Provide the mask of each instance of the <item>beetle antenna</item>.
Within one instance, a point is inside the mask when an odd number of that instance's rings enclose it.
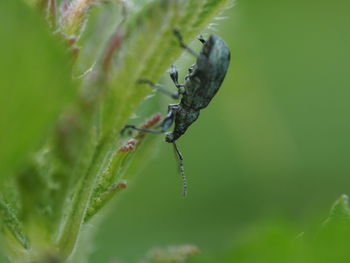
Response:
[[[177,155],[180,169],[181,175],[183,186],[183,196],[185,197],[187,194],[187,185],[186,178],[184,172],[183,156],[182,155],[177,146],[175,142],[173,142],[174,149],[176,154]]]

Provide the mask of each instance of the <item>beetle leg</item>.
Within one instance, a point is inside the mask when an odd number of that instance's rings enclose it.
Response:
[[[146,84],[159,91],[166,95],[167,95],[174,99],[178,99],[180,94],[178,93],[180,92],[173,92],[169,91],[161,85],[153,82],[147,79],[139,79],[137,82],[140,84]]]
[[[180,46],[186,50],[191,54],[198,58],[200,57],[200,55],[189,47],[183,42],[183,38],[181,34],[177,29],[173,29],[173,32],[174,34],[177,38],[180,44]]]
[[[178,73],[177,69],[175,65],[171,65],[170,70],[169,68],[169,73],[170,77],[174,83],[176,87],[178,90],[178,95],[183,94],[184,94],[185,91],[184,88],[185,85],[183,84],[179,84],[178,81]]]
[[[166,116],[163,120],[159,126],[160,127],[162,132],[166,132],[172,125],[174,121],[178,106],[178,104],[170,104],[168,107],[168,112]]]
[[[168,112],[167,116],[166,116],[158,127],[162,128],[160,130],[143,128],[139,128],[134,125],[125,125],[123,129],[121,131],[122,136],[126,130],[129,129],[135,130],[141,132],[157,134],[161,134],[164,133],[170,128],[174,121],[176,112],[175,107],[176,109],[177,104],[170,104],[168,108]]]
[[[123,129],[121,131],[122,136],[126,130],[129,129],[135,130],[141,132],[147,133],[160,134],[164,133],[164,131],[160,130],[151,129],[143,128],[139,128],[133,125],[125,125]]]
[[[175,65],[171,65],[170,70],[169,68],[169,73],[170,77],[174,83],[176,87],[179,87],[180,85],[178,82],[178,71]]]

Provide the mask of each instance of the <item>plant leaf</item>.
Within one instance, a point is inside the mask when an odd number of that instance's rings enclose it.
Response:
[[[0,176],[2,177],[11,173],[24,161],[29,152],[37,147],[61,109],[72,98],[74,91],[71,80],[70,68],[67,58],[63,50],[45,29],[44,24],[33,12],[20,1],[0,1],[0,33],[1,37],[0,48],[0,139]]]

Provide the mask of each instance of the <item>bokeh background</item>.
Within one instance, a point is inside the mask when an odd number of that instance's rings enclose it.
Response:
[[[292,228],[291,235],[306,231],[313,222],[321,223],[328,215],[331,204],[342,194],[350,194],[350,165],[349,161],[350,131],[349,117],[350,109],[350,35],[349,2],[340,0],[329,1],[321,0],[265,0],[238,0],[236,6],[225,13],[228,18],[220,22],[216,33],[223,37],[232,50],[232,63],[222,88],[209,107],[202,112],[200,118],[178,142],[184,156],[189,192],[186,198],[181,197],[182,186],[171,146],[160,141],[159,148],[152,161],[145,166],[123,194],[104,213],[108,215],[98,233],[93,255],[93,262],[109,262],[114,259],[133,263],[153,247],[181,244],[195,244],[200,248],[202,255],[214,258],[222,253],[238,239],[242,239],[267,222],[282,222]],[[182,70],[182,76],[193,60],[190,56],[183,56],[177,64]],[[166,75],[163,80],[172,88]]]

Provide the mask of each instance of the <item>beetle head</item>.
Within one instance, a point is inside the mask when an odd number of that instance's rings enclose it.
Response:
[[[175,141],[174,134],[173,132],[169,132],[171,133],[167,133],[165,139],[166,142],[171,143]]]

